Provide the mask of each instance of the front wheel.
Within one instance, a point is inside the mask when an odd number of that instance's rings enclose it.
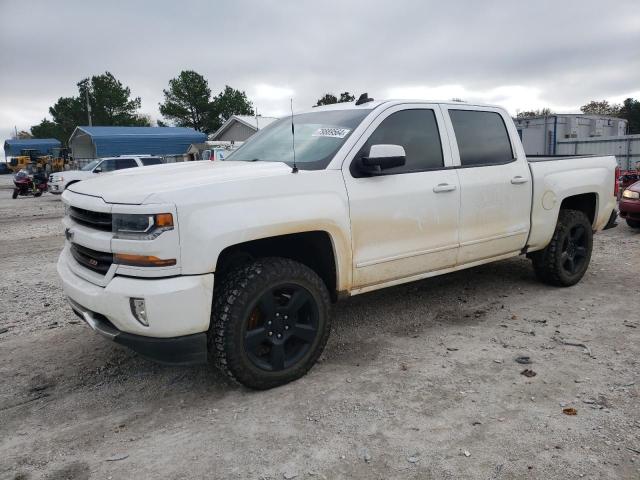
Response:
[[[626,222],[629,227],[636,229],[640,229],[640,221],[636,220],[628,219],[626,219]]]
[[[574,285],[579,282],[586,272],[590,262],[593,243],[593,233],[591,224],[585,214],[580,211],[566,209],[560,211],[555,231],[550,242],[544,250],[535,252],[531,255],[536,276],[545,283],[552,285],[565,287]]]
[[[316,273],[306,266],[290,259],[272,257],[257,260],[229,271],[214,293],[214,302],[208,341],[210,356],[219,368],[232,379],[248,387],[256,389],[267,389],[288,383],[301,377],[313,366],[323,351],[330,333],[330,300],[326,286]]]
[[[19,193],[19,189],[15,188],[14,189],[12,195],[12,199],[17,199]]]

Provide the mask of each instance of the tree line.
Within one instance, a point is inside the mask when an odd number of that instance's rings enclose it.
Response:
[[[77,125],[87,125],[89,112],[94,126],[151,126],[151,117],[139,113],[141,97],[132,97],[130,88],[126,86],[109,71],[83,79],[77,83],[78,92],[76,96],[61,97],[49,109],[50,119],[45,118],[37,125],[32,126],[29,132],[22,131],[18,133],[18,138],[56,138],[65,144]],[[231,115],[255,115],[254,107],[244,91],[238,90],[227,85],[218,95],[213,95],[205,77],[192,70],[184,70],[175,78],[169,80],[167,89],[163,89],[164,101],[159,104],[159,110],[164,120],[157,120],[157,126],[174,126],[189,127],[207,134],[214,133]],[[326,105],[334,103],[354,101],[355,97],[348,92],[344,92],[338,97],[330,93],[326,94],[318,100],[316,105]]]
[[[109,71],[83,79],[77,83],[78,95],[69,97],[61,97],[49,109],[51,120],[45,118],[37,125],[32,126],[29,132],[20,132],[17,137],[55,138],[65,144],[77,125],[87,125],[89,109],[91,113],[92,124],[98,126],[151,126],[151,117],[139,113],[141,97],[132,97],[130,88],[126,86]],[[164,120],[157,120],[157,126],[176,126],[189,127],[207,134],[214,133],[231,115],[255,115],[254,107],[245,92],[227,85],[217,94],[213,96],[206,77],[192,70],[185,70],[168,82],[168,88],[163,89],[164,101],[159,103],[159,110]],[[608,115],[627,119],[629,133],[640,133],[640,101],[628,97],[622,104],[610,104],[606,100],[589,102],[581,107],[581,111],[586,114]],[[326,93],[317,100],[316,106],[355,101],[355,96],[346,90],[338,95]],[[518,112],[517,118],[552,115],[551,109]]]

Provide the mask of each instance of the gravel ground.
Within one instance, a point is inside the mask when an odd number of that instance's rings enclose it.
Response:
[[[0,183],[0,479],[231,478],[235,479],[540,478],[640,478],[640,297],[638,293],[640,234],[624,225],[596,236],[591,267],[581,284],[564,290],[536,283],[528,260],[519,258],[348,299],[334,307],[334,330],[320,363],[303,380],[262,393],[229,384],[211,367],[176,368],[157,365],[95,335],[66,306],[54,268],[63,240],[60,218],[64,212],[58,196],[11,200],[7,175]],[[533,362],[525,366],[514,361],[524,354]],[[577,415],[563,415],[563,408],[576,408]],[[527,368],[538,374],[529,378],[521,374]]]

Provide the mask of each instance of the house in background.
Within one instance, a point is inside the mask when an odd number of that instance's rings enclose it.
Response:
[[[214,133],[211,135],[210,140],[216,142],[221,141],[235,143],[245,141],[260,129],[265,127],[276,120],[278,118],[270,117],[239,115],[233,115]]]

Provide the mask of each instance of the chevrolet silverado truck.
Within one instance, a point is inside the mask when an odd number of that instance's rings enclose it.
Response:
[[[201,161],[130,169],[70,185],[64,193],[66,243],[56,266],[71,307],[94,331],[153,360],[175,364],[212,363],[234,380],[254,389],[267,389],[304,376],[320,356],[331,330],[330,304],[341,298],[522,255],[531,258],[536,277],[549,284],[568,288],[581,280],[590,262],[593,235],[615,220],[615,157],[605,156],[527,159],[513,121],[504,109],[492,106],[416,101],[366,101],[315,108],[280,120],[263,129],[222,162]]]

